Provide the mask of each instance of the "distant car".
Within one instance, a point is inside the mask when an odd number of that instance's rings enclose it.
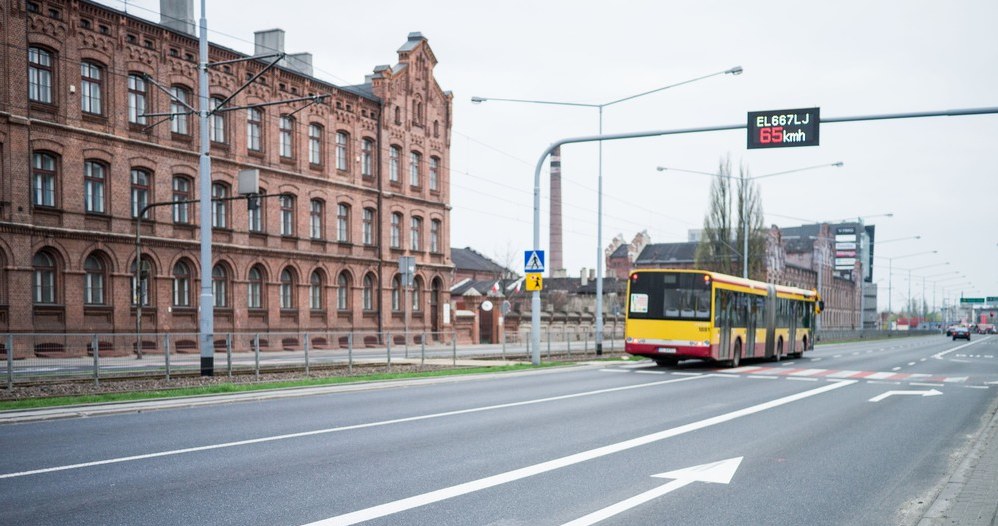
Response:
[[[959,338],[965,339],[969,341],[971,337],[969,328],[965,326],[955,326],[951,330],[952,337],[954,341]]]
[[[948,337],[952,336],[953,332],[953,331],[956,327],[956,325],[952,325],[947,327],[945,331],[945,335]]]

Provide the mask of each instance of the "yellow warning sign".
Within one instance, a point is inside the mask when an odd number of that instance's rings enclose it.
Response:
[[[526,291],[539,291],[543,289],[542,274],[538,273],[527,273],[525,278],[526,286]]]

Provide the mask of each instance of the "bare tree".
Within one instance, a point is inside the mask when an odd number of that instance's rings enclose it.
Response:
[[[733,176],[730,155],[720,160],[717,173],[712,183],[709,205],[700,242],[695,252],[695,262],[698,268],[734,275],[742,275],[746,225],[748,234],[749,278],[765,280],[766,274],[766,235],[760,195],[757,185],[753,182],[746,167],[741,164],[738,177]]]

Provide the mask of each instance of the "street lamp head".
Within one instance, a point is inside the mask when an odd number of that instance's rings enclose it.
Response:
[[[892,218],[894,214],[892,213],[888,213],[884,215],[887,216],[885,217]]]
[[[736,66],[726,71],[725,70],[725,74],[739,75],[743,73],[743,68],[740,66]]]
[[[657,165],[656,170],[660,172],[667,170],[667,167],[663,166],[658,166]]]
[[[488,99],[476,96],[472,96],[471,98],[471,102],[475,104],[479,104],[487,100]]]
[[[844,162],[840,161],[832,164],[832,166],[836,167],[840,167],[844,166]]]

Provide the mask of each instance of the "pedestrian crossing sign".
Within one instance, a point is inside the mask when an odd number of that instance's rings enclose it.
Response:
[[[524,265],[525,273],[543,273],[545,270],[544,251],[540,250],[529,250],[524,252]]]
[[[543,281],[542,274],[538,273],[528,273],[525,278],[526,288],[527,291],[539,291],[543,289]]]

